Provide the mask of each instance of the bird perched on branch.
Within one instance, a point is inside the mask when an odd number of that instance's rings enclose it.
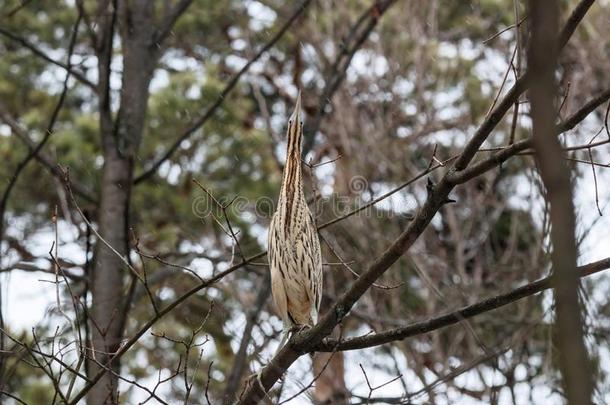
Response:
[[[301,116],[301,96],[299,91],[294,111],[288,122],[287,133],[287,151],[282,184],[277,209],[272,218],[268,234],[268,257],[271,274],[272,294],[279,315],[283,321],[283,338],[279,348],[282,347],[291,331],[309,326],[314,326],[317,322],[322,293],[322,258],[316,225],[306,202],[303,190],[301,168],[301,153],[303,133],[303,124]]]

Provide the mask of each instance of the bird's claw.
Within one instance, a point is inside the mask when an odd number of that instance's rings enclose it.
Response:
[[[253,383],[252,379],[257,381],[256,382],[261,390],[265,395],[267,398],[271,400],[271,399],[264,386],[262,380],[262,369],[257,372],[253,374],[248,377],[248,384]]]
[[[312,328],[311,325],[305,324],[301,324],[303,325],[293,325],[289,330],[290,333],[298,333]]]

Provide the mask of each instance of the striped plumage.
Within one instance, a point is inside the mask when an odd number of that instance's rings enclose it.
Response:
[[[322,259],[316,227],[304,196],[301,171],[301,154],[303,127],[301,116],[300,93],[299,93],[294,111],[289,120],[287,131],[287,152],[283,178],[277,209],[272,218],[268,234],[268,257],[271,274],[272,294],[279,316],[283,319],[285,338],[289,329],[302,325],[314,326],[317,322],[322,292]]]

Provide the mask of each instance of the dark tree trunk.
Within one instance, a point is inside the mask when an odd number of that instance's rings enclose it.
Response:
[[[92,346],[95,360],[88,364],[88,372],[92,377],[101,370],[99,363],[119,373],[119,361],[110,362],[110,357],[120,347],[128,305],[124,285],[129,272],[123,260],[129,257],[129,241],[128,236],[131,193],[135,159],[142,135],[149,94],[149,85],[157,59],[158,50],[154,43],[155,33],[154,28],[153,3],[148,1],[118,1],[118,16],[123,54],[123,75],[119,109],[116,122],[112,122],[108,92],[108,79],[112,29],[107,33],[110,46],[102,45],[100,63],[100,129],[104,156],[98,224],[100,234],[106,243],[97,240],[94,265],[91,277],[92,306],[90,312],[92,327]],[[111,373],[107,373],[88,394],[88,404],[118,404],[118,379]]]
[[[547,193],[547,200],[550,204],[551,238],[552,250],[551,257],[553,269],[552,281],[554,289],[555,305],[555,321],[557,345],[556,351],[564,385],[567,403],[571,405],[584,405],[591,404],[594,387],[592,368],[588,356],[583,329],[582,308],[578,292],[580,283],[577,268],[578,251],[575,234],[576,224],[572,191],[571,173],[565,162],[561,144],[556,135],[557,108],[555,75],[557,60],[557,39],[559,7],[557,2],[541,2],[530,0],[530,21],[532,33],[528,55],[528,62],[532,77],[530,92],[533,142],[540,174]]]
[[[125,274],[125,266],[120,257],[99,240],[96,245],[95,260],[90,282],[92,290],[92,306],[90,312],[92,320],[92,343],[95,359],[106,366],[111,366],[115,371],[119,372],[119,363],[109,364],[108,357],[118,349],[122,335],[121,323],[123,300],[123,281]],[[126,233],[132,171],[131,162],[119,156],[114,147],[105,154],[99,219],[100,233],[107,243],[113,247],[117,253],[125,257],[128,251]],[[89,393],[89,404],[117,403],[117,380],[108,372]],[[89,368],[90,375],[96,375],[100,368],[94,361]]]
[[[345,404],[349,404],[348,399],[350,395],[345,382],[344,356],[342,352],[328,353],[319,352],[314,355],[313,362],[313,373],[316,377],[323,369],[322,373],[315,383],[314,402],[317,405],[327,405],[334,404],[338,405]]]

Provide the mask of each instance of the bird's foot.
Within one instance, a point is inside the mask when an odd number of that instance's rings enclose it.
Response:
[[[256,383],[267,398],[271,401],[272,401],[263,384],[262,379],[262,371],[265,366],[263,366],[259,371],[253,374],[248,377],[248,384],[252,383]]]
[[[261,377],[262,377],[263,373],[262,371],[265,366],[262,366],[260,370],[253,374],[248,377],[248,384],[256,383],[260,387],[263,392],[265,392],[265,386],[263,385],[263,381]]]
[[[295,334],[293,333],[298,333],[312,328],[312,326],[308,324],[296,324],[298,325],[293,325],[289,330],[290,333]]]

